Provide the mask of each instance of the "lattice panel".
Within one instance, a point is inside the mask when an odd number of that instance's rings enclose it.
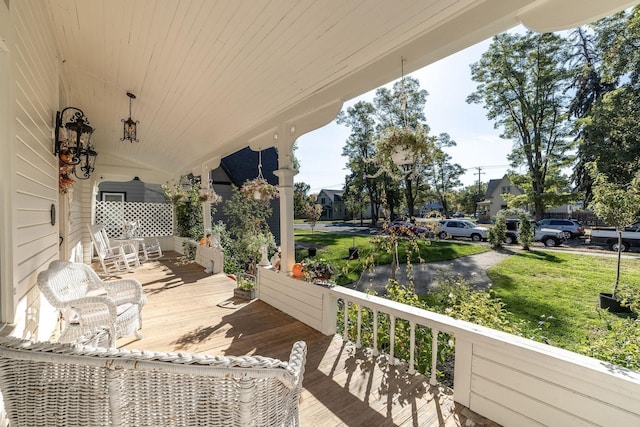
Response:
[[[171,204],[160,203],[130,202],[98,201],[96,204],[96,214],[95,223],[104,225],[106,231],[110,238],[115,238],[121,236],[123,229],[123,223],[126,221],[138,221],[139,227],[137,234],[141,237],[152,237],[171,236],[173,233],[173,210]]]

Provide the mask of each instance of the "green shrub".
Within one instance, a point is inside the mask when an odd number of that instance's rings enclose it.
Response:
[[[518,231],[520,244],[524,250],[529,250],[534,238],[534,231],[528,215],[525,211],[519,213],[519,226]]]
[[[614,319],[601,315],[602,327],[594,329],[585,339],[579,351],[586,355],[621,366],[638,371],[640,371],[640,320],[632,318]]]
[[[494,249],[499,249],[503,247],[503,243],[506,235],[506,216],[505,212],[501,210],[496,216],[495,223],[493,227],[489,230],[488,235],[488,240],[491,245]]]

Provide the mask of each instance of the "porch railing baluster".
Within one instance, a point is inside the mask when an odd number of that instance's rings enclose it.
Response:
[[[437,384],[436,373],[437,355],[438,351],[438,336],[439,332],[436,328],[432,328],[432,358],[430,378],[430,383],[433,387]]]
[[[410,321],[410,356],[408,373],[410,374],[414,374],[415,372],[415,365],[414,367],[415,361],[415,355],[414,357],[415,351],[415,329],[416,325],[414,321]]]
[[[373,353],[374,357],[379,355],[378,346],[378,310],[374,308],[373,313]]]
[[[390,353],[390,357],[389,364],[393,365],[395,364],[394,360],[395,340],[395,317],[394,315],[390,315]]]
[[[356,348],[360,348],[362,347],[361,342],[361,337],[362,317],[362,306],[358,304],[357,323],[357,331]]]
[[[349,301],[345,299],[343,299],[344,305],[344,324],[343,337],[346,341],[347,340],[349,339],[348,332],[348,311]]]

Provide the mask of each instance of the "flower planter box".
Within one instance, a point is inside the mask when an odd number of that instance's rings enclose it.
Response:
[[[251,300],[256,298],[256,289],[246,290],[235,288],[234,291],[234,297],[236,297]]]
[[[239,286],[247,282],[251,282],[253,287],[250,290],[243,286],[235,288],[234,291],[234,297],[242,298],[251,300],[256,298],[256,277],[253,275],[245,273],[240,273],[237,278],[237,282]]]

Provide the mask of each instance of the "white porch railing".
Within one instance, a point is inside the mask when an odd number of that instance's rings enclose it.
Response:
[[[563,425],[606,425],[615,426],[640,425],[640,373],[614,366],[598,360],[561,349],[435,313],[341,287],[327,288],[291,278],[271,270],[259,269],[258,284],[258,295],[260,299],[327,335],[336,333],[339,301],[343,301],[343,311],[340,315],[344,324],[342,334],[346,339],[348,328],[355,326],[356,344],[360,345],[363,327],[361,314],[364,307],[373,313],[373,350],[375,355],[378,350],[376,317],[382,315],[389,317],[389,360],[394,364],[395,321],[403,320],[410,323],[410,356],[407,362],[409,371],[414,373],[415,337],[416,326],[430,328],[435,346],[440,332],[455,336],[454,401],[502,425]],[[430,384],[436,384],[436,363],[437,347],[431,349]],[[350,306],[358,307],[356,325],[350,323],[348,312]]]

